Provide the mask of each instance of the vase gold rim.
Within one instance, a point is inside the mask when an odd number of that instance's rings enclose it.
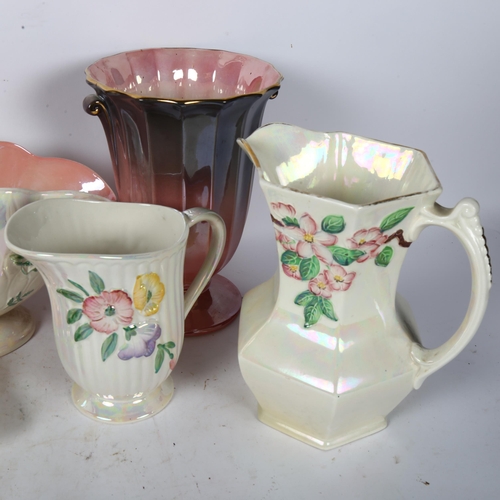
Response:
[[[122,52],[101,58],[90,65],[85,69],[86,80],[89,85],[97,87],[105,92],[125,95],[134,99],[187,105],[211,102],[216,102],[220,103],[254,95],[263,95],[272,90],[278,91],[284,78],[282,74],[270,63],[254,56],[220,49],[211,49],[191,47],[156,47]],[[178,99],[164,98],[157,96],[146,96],[131,92],[122,91],[104,84],[94,78],[90,74],[90,68],[103,59],[108,59],[124,54],[135,53],[153,50],[190,50],[204,52],[217,52],[241,56],[265,63],[276,72],[277,78],[274,83],[257,92],[253,92],[240,94],[234,94],[224,98],[205,98],[193,100],[193,99],[186,100]]]

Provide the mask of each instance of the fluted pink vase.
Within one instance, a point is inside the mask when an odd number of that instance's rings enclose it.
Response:
[[[250,56],[218,50],[182,48],[162,48],[133,51],[103,58],[86,69],[87,82],[97,93],[84,99],[84,108],[88,113],[99,117],[105,131],[112,159],[119,201],[160,204],[182,210],[197,206],[208,208],[221,215],[227,227],[227,241],[218,272],[229,262],[239,243],[247,215],[253,176],[253,166],[236,144],[236,138],[246,137],[260,126],[266,102],[277,95],[283,76],[270,64]],[[223,328],[237,316],[241,305],[241,293],[228,279],[216,274],[187,317],[185,328],[187,335],[209,333]],[[206,224],[200,224],[191,233],[187,246],[184,279],[186,287],[193,280],[206,256],[210,240],[210,230]]]

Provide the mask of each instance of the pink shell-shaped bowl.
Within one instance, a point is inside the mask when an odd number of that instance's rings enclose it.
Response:
[[[84,165],[68,159],[43,157],[36,156],[20,146],[9,142],[0,142],[0,188],[11,188],[26,189],[34,191],[56,191],[60,190],[81,192],[100,196],[116,202],[116,196],[106,182],[92,170]]]
[[[4,230],[7,221],[14,212],[23,206],[40,199],[58,197],[98,198],[112,201],[116,200],[116,196],[106,182],[90,169],[82,164],[67,159],[37,157],[18,145],[8,142],[0,142],[0,357],[21,346],[32,336],[35,328],[34,322],[27,310],[17,306],[43,286],[43,281],[35,267],[21,256],[14,254],[7,249],[4,238]]]
[[[163,99],[183,102],[209,100],[225,100],[244,95],[265,93],[268,89],[279,85],[283,76],[270,64],[254,57],[220,50],[184,48],[158,48],[126,52],[101,59],[86,69],[86,77],[89,83],[99,86],[102,90],[121,92],[133,97]]]

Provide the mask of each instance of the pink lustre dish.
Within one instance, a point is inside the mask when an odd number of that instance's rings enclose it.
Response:
[[[98,195],[113,201],[117,200],[115,194],[103,179],[92,170],[84,165],[68,159],[43,157],[35,156],[23,148],[13,143],[0,141],[0,188],[11,188],[26,189],[36,191],[55,191],[59,190],[74,191]]]

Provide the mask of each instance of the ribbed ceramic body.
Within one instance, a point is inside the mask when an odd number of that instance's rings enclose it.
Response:
[[[113,262],[70,259],[48,264],[44,261],[37,263],[39,271],[43,274],[48,287],[52,310],[56,345],[62,363],[70,378],[86,391],[120,400],[134,399],[139,394],[152,392],[169,376],[177,360],[183,344],[183,323],[184,319],[182,270],[183,262],[183,248],[178,248],[173,254],[144,259],[136,257]],[[78,283],[88,291],[91,297],[96,295],[89,282],[89,270],[101,278],[107,292],[121,291],[131,299],[123,301],[125,322],[116,321],[115,330],[100,332],[97,324],[92,334],[84,340],[75,342],[75,331],[85,323],[92,325],[91,319],[86,314],[86,295],[82,306],[83,314],[81,320],[72,324],[67,321],[68,311],[80,306],[57,291],[70,290],[80,293],[68,280]],[[142,329],[146,325],[155,325],[161,329],[161,335],[155,339],[157,345],[172,342],[176,345],[170,350],[175,357],[163,361],[160,369],[155,374],[155,358],[158,348],[150,355],[124,359],[119,354],[128,343],[124,328],[132,325]],[[162,300],[156,313],[147,317],[133,305],[134,290],[139,276],[151,275],[156,274],[167,290],[168,298]],[[102,350],[103,343],[115,332],[118,336],[115,352],[103,361]]]
[[[120,423],[139,420],[160,411],[172,397],[173,386],[169,376],[177,361],[183,344],[185,307],[189,308],[214,272],[224,244],[224,230],[221,218],[212,212],[202,209],[181,213],[166,207],[137,204],[86,202],[74,200],[46,200],[26,206],[12,217],[6,228],[7,246],[30,260],[44,279],[50,296],[57,349],[64,368],[74,382],[73,399],[78,408],[87,415],[106,422]],[[184,256],[189,227],[201,221],[209,222],[214,232],[211,255],[186,294],[185,306],[183,275]]]
[[[259,403],[259,419],[279,430],[318,448],[327,449],[339,446],[382,429],[386,426],[386,417],[413,388],[418,388],[424,379],[456,356],[477,331],[486,306],[491,274],[476,201],[463,199],[454,210],[445,209],[434,203],[442,190],[425,156],[420,151],[342,133],[324,134],[284,125],[269,125],[240,142],[258,166],[260,183],[268,203],[277,241],[279,262],[275,277],[245,294],[242,304],[238,350],[240,367],[244,378]],[[408,249],[423,227],[432,224],[446,227],[454,232],[467,250],[471,263],[474,291],[466,318],[457,332],[441,347],[429,350],[421,346],[410,309],[396,293],[399,272]]]
[[[208,208],[223,216],[227,231],[226,247],[218,269],[222,269],[232,257],[240,241],[248,210],[253,174],[252,163],[237,146],[236,138],[249,136],[261,123],[267,101],[277,95],[282,76],[269,64],[252,57],[227,52],[198,49],[149,49],[108,57],[87,68],[87,81],[95,90],[97,98],[89,96],[83,105],[89,113],[98,115],[104,127],[112,159],[119,201],[154,203],[182,210],[196,206]],[[198,332],[209,331],[224,326],[238,311],[241,298],[234,285],[230,284],[231,292],[212,290],[212,297],[204,297],[192,313],[200,316],[196,324],[185,328]],[[191,283],[207,253],[210,237],[209,226],[199,224],[190,234],[186,250],[185,283]],[[222,310],[234,301],[235,309],[228,310],[229,317],[211,318],[210,307]],[[219,288],[218,277],[211,287]]]

